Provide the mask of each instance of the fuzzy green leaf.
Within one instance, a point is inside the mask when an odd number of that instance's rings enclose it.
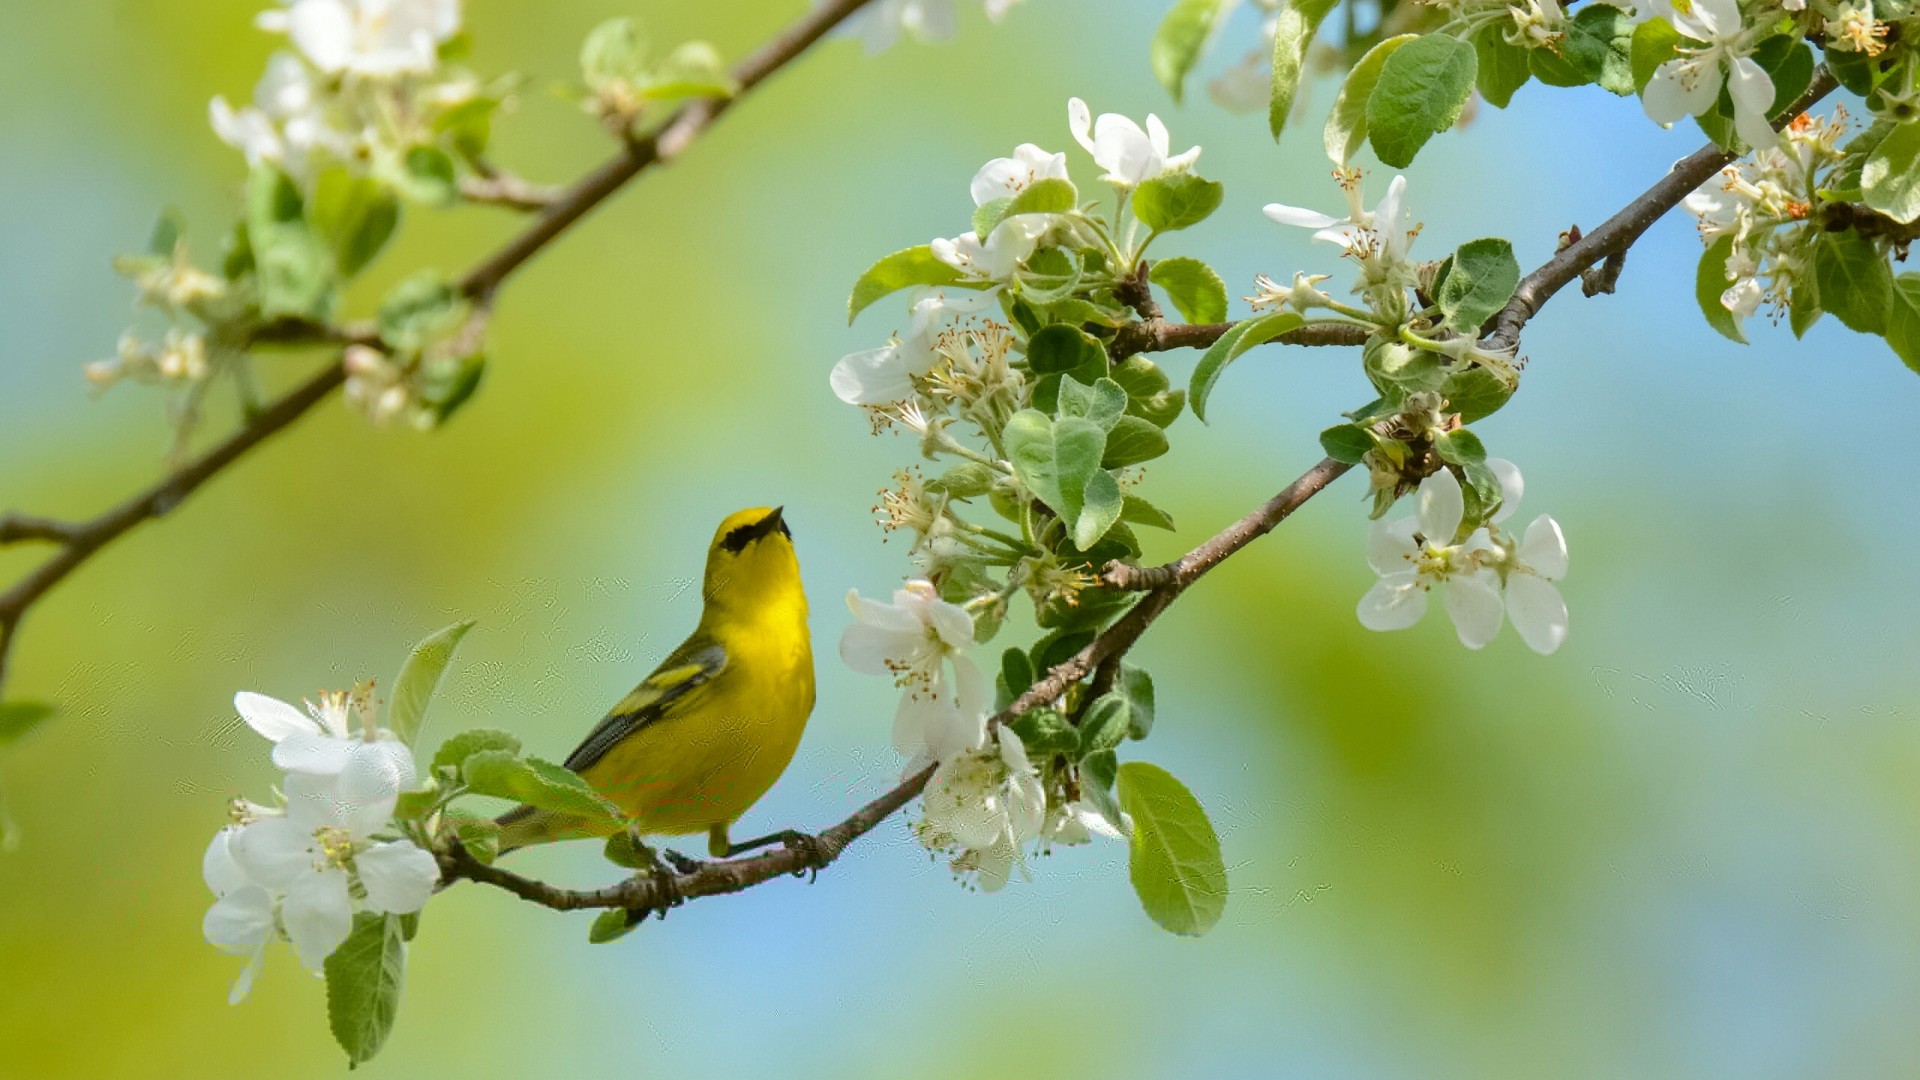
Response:
[[[961,277],[958,270],[934,257],[929,245],[922,244],[893,253],[879,260],[866,270],[855,284],[848,301],[848,315],[850,325],[860,311],[895,291],[918,285],[945,285],[955,283]]]
[[[387,726],[410,747],[416,742],[423,725],[428,705],[459,643],[475,624],[475,620],[463,620],[435,632],[414,645],[395,680],[389,709]]]
[[[1143,762],[1128,762],[1118,768],[1117,784],[1120,807],[1132,820],[1129,875],[1145,910],[1162,928],[1183,935],[1202,935],[1217,923],[1227,902],[1228,882],[1217,836],[1201,804],[1176,778],[1157,766]]]
[[[1195,415],[1204,422],[1206,401],[1226,366],[1250,348],[1268,341],[1303,325],[1304,320],[1298,313],[1278,312],[1251,318],[1238,323],[1210,347],[1197,366],[1190,385],[1189,397]]]
[[[1182,100],[1185,79],[1197,61],[1219,19],[1231,9],[1235,0],[1177,0],[1158,27],[1150,45],[1150,65],[1156,77],[1177,103]]]
[[[1434,135],[1455,125],[1476,83],[1477,63],[1476,49],[1465,41],[1435,32],[1401,46],[1388,57],[1367,104],[1368,137],[1377,157],[1389,167],[1402,168],[1410,165],[1418,151]]]
[[[375,1057],[393,1028],[404,984],[405,945],[400,916],[365,913],[355,916],[351,936],[324,961],[329,1026],[354,1067]]]
[[[1337,5],[1337,0],[1286,0],[1274,17],[1274,46],[1269,121],[1271,135],[1278,140],[1289,118],[1304,70],[1307,53],[1321,22]]]
[[[1397,49],[1417,39],[1418,35],[1402,34],[1382,41],[1372,47],[1349,71],[1331,109],[1323,134],[1323,143],[1328,156],[1336,166],[1347,166],[1367,139],[1367,112],[1368,104],[1386,61]]]
[[[1149,280],[1163,289],[1171,302],[1186,322],[1203,324],[1224,321],[1228,308],[1228,292],[1220,275],[1203,261],[1188,257],[1173,257],[1154,262],[1149,272]]]

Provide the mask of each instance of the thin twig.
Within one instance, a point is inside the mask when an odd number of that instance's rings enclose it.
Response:
[[[1166,322],[1162,319],[1150,319],[1121,326],[1108,346],[1109,358],[1116,363],[1138,353],[1169,351],[1182,348],[1203,348],[1211,346],[1238,323],[1192,324]],[[1365,328],[1357,325],[1326,323],[1303,327],[1272,339],[1275,343],[1308,346],[1344,346],[1364,344],[1369,333]]]
[[[550,206],[559,196],[561,189],[553,185],[536,184],[511,173],[493,170],[488,176],[463,176],[458,186],[461,199],[471,203],[528,212],[543,210]]]
[[[672,114],[655,134],[623,145],[620,155],[552,198],[535,222],[461,279],[461,290],[484,309],[502,282],[541,249],[648,166],[672,161],[736,100],[792,60],[870,0],[832,0],[803,17],[737,66],[732,74],[741,89],[734,99],[697,101]],[[275,433],[286,428],[345,382],[343,368],[337,359],[280,398],[261,409],[227,439],[127,501],[88,521],[67,524],[61,537],[22,534],[19,538],[58,539],[62,549],[0,595],[0,684],[4,679],[10,646],[29,607],[111,541],[144,522],[165,514],[193,491]],[[378,341],[370,326],[335,327],[304,320],[280,320],[257,329],[251,337],[255,344],[347,344]],[[13,515],[6,519],[38,523],[47,520]]]

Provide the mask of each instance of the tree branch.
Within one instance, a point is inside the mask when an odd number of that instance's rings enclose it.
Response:
[[[9,650],[19,624],[32,604],[109,543],[147,520],[163,516],[193,491],[274,434],[286,428],[346,381],[337,359],[249,419],[238,431],[170,476],[95,518],[70,524],[13,513],[0,518],[0,544],[27,539],[56,541],[63,547],[0,596],[0,685],[4,680]],[[644,169],[673,160],[738,99],[795,58],[870,0],[831,0],[808,13],[738,65],[732,73],[741,90],[732,99],[695,101],[672,114],[655,133],[624,144],[620,155],[552,197],[541,199],[544,209],[534,223],[460,279],[463,293],[484,307],[501,284],[524,263]],[[252,337],[255,344],[327,344],[378,343],[370,327],[338,328],[303,320],[284,320],[261,327]],[[535,189],[517,181],[516,194],[531,197]]]
[[[1081,651],[1054,668],[987,723],[993,727],[1062,698],[1070,687],[1121,658],[1184,591],[1213,568],[1267,533],[1353,466],[1326,457],[1262,505],[1182,557],[1164,565],[1142,568],[1114,560],[1102,570],[1101,585],[1144,593],[1139,600]],[[736,892],[771,878],[829,864],[852,842],[919,795],[934,773],[929,765],[819,837],[820,858],[812,862],[803,847],[758,856],[703,864],[696,872],[657,878],[644,874],[601,890],[569,891],[475,862],[461,849],[441,856],[446,880],[470,879],[501,887],[529,901],[562,910],[619,907],[644,915],[696,896]],[[1712,145],[1683,160],[1671,173],[1588,236],[1580,238],[1524,279],[1513,301],[1492,321],[1510,344],[1544,303],[1587,268],[1623,252],[1659,218],[1732,158]],[[1158,344],[1171,348],[1210,343],[1233,325],[1173,327],[1163,324],[1145,336],[1146,352]],[[1807,92],[1781,119],[1791,119],[1832,90],[1834,82],[1822,67]]]

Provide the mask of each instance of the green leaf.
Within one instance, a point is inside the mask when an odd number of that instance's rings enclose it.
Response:
[[[893,253],[879,260],[865,271],[855,285],[849,297],[848,314],[850,325],[860,311],[895,291],[917,285],[945,285],[955,283],[961,275],[958,270],[934,257],[929,245],[923,244]]]
[[[972,217],[972,228],[977,238],[984,242],[1006,214],[1013,201],[1012,196],[1003,196],[991,200],[977,207]]]
[[[1775,97],[1768,109],[1768,117],[1776,116],[1802,95],[1810,84],[1816,64],[1811,46],[1793,35],[1783,34],[1767,39],[1753,52],[1753,58],[1769,75],[1775,88]]]
[[[1887,256],[1870,241],[1851,231],[1820,234],[1813,243],[1813,269],[1818,292],[1824,307],[1848,327],[1863,333],[1880,334],[1886,331],[1888,309],[1892,302],[1893,279]]]
[[[308,226],[299,190],[288,176],[268,163],[256,166],[249,175],[246,223],[263,316],[325,317],[334,295],[330,253]]]
[[[1434,135],[1455,125],[1476,83],[1477,59],[1473,45],[1443,34],[1432,33],[1401,46],[1387,58],[1367,105],[1368,138],[1380,162],[1394,168],[1408,167],[1421,147]]]
[[[444,151],[435,146],[419,145],[409,149],[402,160],[400,172],[394,177],[395,187],[406,197],[430,206],[447,207],[457,201],[459,194],[456,167],[451,157]]]
[[[1163,430],[1150,421],[1133,415],[1126,415],[1119,418],[1108,431],[1105,450],[1101,463],[1103,468],[1115,469],[1154,459],[1166,453],[1169,448],[1169,442]]]
[[[487,359],[484,353],[475,352],[463,356],[434,358],[422,370],[421,400],[430,409],[435,425],[444,423],[473,396],[483,378]]]
[[[1073,521],[1071,535],[1074,546],[1084,552],[1090,549],[1118,523],[1125,502],[1117,481],[1111,474],[1103,470],[1096,470],[1087,479],[1083,493],[1081,510]]]
[[[1906,272],[1895,278],[1888,311],[1886,337],[1892,348],[1909,368],[1920,374],[1920,273]]]
[[[1035,761],[1043,763],[1046,758],[1056,754],[1077,757],[1081,743],[1080,732],[1060,713],[1050,708],[1035,708],[1014,719],[1010,727],[1019,737],[1029,757]]]
[[[1130,494],[1124,495],[1121,520],[1125,522],[1168,530],[1175,530],[1174,520],[1167,514],[1143,498]]]
[[[1177,0],[1158,27],[1150,46],[1150,65],[1156,77],[1178,104],[1182,99],[1185,79],[1198,59],[1216,23],[1233,5],[1234,0]]]
[[[1801,338],[1824,313],[1819,304],[1817,284],[1811,277],[1802,274],[1795,282],[1789,294],[1789,325],[1796,338]]]
[[[579,61],[584,82],[597,92],[623,85],[630,86],[643,80],[649,53],[649,45],[639,21],[631,17],[616,17],[596,25],[583,40]]]
[[[945,493],[956,498],[970,498],[986,494],[992,487],[997,477],[996,471],[986,465],[975,462],[961,462],[926,484],[929,490]]]
[[[1095,368],[1104,372],[1107,362],[1105,349],[1100,341],[1076,327],[1064,324],[1052,324],[1041,329],[1030,337],[1027,348],[1028,364],[1035,375],[1061,374]]]
[[[409,351],[419,349],[455,327],[463,316],[458,295],[452,284],[433,271],[423,270],[404,279],[390,290],[382,303],[377,320],[382,340],[396,350]]]
[[[1450,261],[1450,267],[1436,288],[1435,302],[1446,315],[1445,324],[1458,333],[1477,336],[1482,325],[1505,306],[1512,296],[1519,282],[1520,270],[1510,245],[1505,239],[1483,238],[1460,245]]]
[[[1571,88],[1585,85],[1591,80],[1568,59],[1549,48],[1542,47],[1527,50],[1529,68],[1532,75],[1546,85],[1563,88]]]
[[[1155,692],[1150,674],[1143,669],[1122,664],[1117,689],[1125,698],[1128,704],[1129,726],[1129,736],[1137,740],[1146,738],[1152,729],[1155,717]]]
[[[478,96],[456,105],[435,117],[433,123],[434,132],[447,136],[455,152],[462,157],[470,160],[482,157],[491,141],[493,117],[503,103],[498,97]]]
[[[444,812],[443,819],[463,848],[482,864],[491,864],[498,856],[501,844],[501,827],[490,818],[459,809],[450,809]]]
[[[1057,422],[1030,408],[1015,414],[1006,425],[1003,437],[1012,467],[1020,481],[1073,531],[1085,504],[1085,492],[1092,476],[1100,472],[1099,461],[1104,451],[1105,433],[1097,424],[1079,417],[1064,417]]]
[[[1031,180],[1025,188],[1012,198],[1005,213],[1007,217],[1036,213],[1066,213],[1074,210],[1078,204],[1077,190],[1070,180],[1056,176]]]
[[[156,220],[151,230],[146,250],[149,254],[169,260],[174,256],[185,230],[182,214],[175,208],[169,207],[162,212]]]
[[[517,758],[503,750],[482,750],[467,756],[462,767],[463,778],[472,793],[517,801],[539,809],[601,821],[619,821],[621,814],[578,775],[558,765],[535,758]]]
[[[1596,83],[1611,93],[1623,96],[1636,92],[1632,61],[1632,42],[1636,27],[1628,15],[1614,6],[1601,4],[1582,8],[1571,20],[1562,47],[1567,59],[1587,81]]]
[[[1323,134],[1324,147],[1329,158],[1338,166],[1347,166],[1367,139],[1367,106],[1388,57],[1399,48],[1417,38],[1416,34],[1402,34],[1382,41],[1371,48],[1349,71],[1331,109]]]
[[[1505,42],[1502,27],[1497,24],[1485,27],[1473,37],[1477,60],[1476,85],[1484,99],[1497,108],[1506,108],[1515,92],[1532,78],[1528,49]]]
[[[329,245],[338,274],[343,278],[351,278],[372,261],[385,246],[397,226],[399,215],[398,202],[386,187],[371,177],[355,176],[342,166],[323,171],[317,179],[308,216],[313,226]]]
[[[431,770],[437,772],[444,768],[459,768],[471,754],[484,750],[501,751],[510,756],[518,756],[521,749],[520,739],[505,731],[481,728],[464,731],[451,736],[440,745],[431,762]]]
[[[1144,181],[1134,191],[1131,203],[1134,212],[1141,222],[1157,232],[1181,230],[1202,222],[1219,207],[1224,197],[1224,186],[1218,182],[1205,179],[1188,172],[1172,172]]]
[[[1446,463],[1465,466],[1469,463],[1485,462],[1486,450],[1477,435],[1467,429],[1457,429],[1437,436],[1433,442],[1434,451]]]
[[[1130,725],[1127,702],[1123,694],[1108,692],[1091,703],[1083,714],[1079,726],[1079,757],[1112,750],[1120,745],[1127,736]]]
[[[713,45],[705,41],[693,40],[677,45],[647,73],[637,90],[639,98],[649,101],[672,101],[689,98],[729,98],[738,92],[740,86],[727,71],[723,57]]]
[[[1204,324],[1224,321],[1228,310],[1228,292],[1219,274],[1203,261],[1188,257],[1173,257],[1154,262],[1149,272],[1149,280],[1163,289],[1171,302],[1186,322]]]
[[[632,911],[622,908],[605,909],[597,915],[590,927],[588,938],[590,944],[605,944],[621,938],[636,928],[641,920],[634,919]]]
[[[1463,424],[1474,423],[1498,410],[1512,397],[1513,389],[1496,376],[1482,367],[1475,367],[1449,375],[1442,383],[1440,391],[1450,410],[1458,414]]]
[[[1223,914],[1229,887],[1218,839],[1203,807],[1177,779],[1157,766],[1143,762],[1129,762],[1119,767],[1117,782],[1119,806],[1132,818],[1129,875],[1145,910],[1155,922],[1173,933],[1198,936],[1212,928]]]
[[[1274,43],[1272,87],[1269,114],[1270,133],[1278,140],[1290,115],[1305,66],[1306,55],[1321,22],[1339,0],[1287,0],[1274,17]]]
[[[14,701],[0,704],[0,747],[17,741],[58,711],[52,704],[32,701]]]
[[[388,713],[388,728],[406,744],[412,746],[417,740],[431,698],[460,641],[475,624],[475,620],[464,620],[443,628],[424,638],[413,646],[395,681]]]
[[[1337,461],[1349,464],[1360,464],[1365,454],[1374,449],[1374,438],[1368,429],[1355,424],[1343,424],[1328,428],[1320,434],[1320,442],[1327,455]]]
[[[1016,698],[1032,686],[1037,679],[1032,661],[1026,652],[1018,648],[1009,648],[1003,652],[998,680],[999,687],[1007,699],[996,707],[1003,710]]]
[[[1861,176],[1864,200],[1869,207],[1903,223],[1911,222],[1920,217],[1920,121],[1895,126],[1867,157]]]
[[[1129,399],[1125,390],[1113,379],[1102,377],[1089,386],[1070,376],[1062,379],[1057,403],[1058,415],[1062,417],[1073,416],[1084,418],[1098,425],[1104,430],[1111,430],[1125,412]]]
[[[1662,64],[1676,57],[1682,38],[1678,31],[1665,18],[1656,16],[1635,27],[1629,46],[1631,74],[1636,92],[1643,92],[1657,68]]]
[[[1874,60],[1859,52],[1834,49],[1824,55],[1825,62],[1843,88],[1858,96],[1864,97],[1872,92],[1880,74],[1879,66]]]
[[[405,945],[399,916],[363,913],[355,916],[350,937],[324,961],[329,1027],[354,1067],[375,1057],[393,1028],[404,984]]]
[[[1279,312],[1251,318],[1238,323],[1211,346],[1196,367],[1190,386],[1190,399],[1195,415],[1203,421],[1207,398],[1228,364],[1249,349],[1304,325],[1304,319],[1297,313]]]
[[[1739,323],[1731,312],[1721,303],[1721,296],[1734,280],[1725,274],[1726,261],[1732,251],[1733,237],[1729,235],[1720,238],[1703,253],[1696,272],[1696,300],[1710,326],[1724,336],[1745,345],[1747,339]]]
[[[1156,364],[1139,354],[1112,368],[1111,377],[1127,390],[1129,397],[1128,413],[1145,419],[1164,429],[1178,418],[1185,405],[1186,391],[1171,389],[1168,377]]]
[[[1126,833],[1127,827],[1121,806],[1113,793],[1119,768],[1115,751],[1109,750],[1086,756],[1079,761],[1080,786],[1083,798],[1095,808],[1117,832]]]
[[[620,867],[637,870],[650,869],[656,865],[654,853],[629,830],[619,830],[608,836],[603,847],[604,858]]]

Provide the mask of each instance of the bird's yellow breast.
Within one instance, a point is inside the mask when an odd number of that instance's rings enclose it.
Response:
[[[709,628],[728,656],[724,671],[671,705],[667,713],[615,746],[582,773],[586,780],[622,808],[646,834],[687,834],[733,823],[773,785],[792,759],[814,702],[814,673],[803,605],[799,610],[771,610],[750,621]]]

